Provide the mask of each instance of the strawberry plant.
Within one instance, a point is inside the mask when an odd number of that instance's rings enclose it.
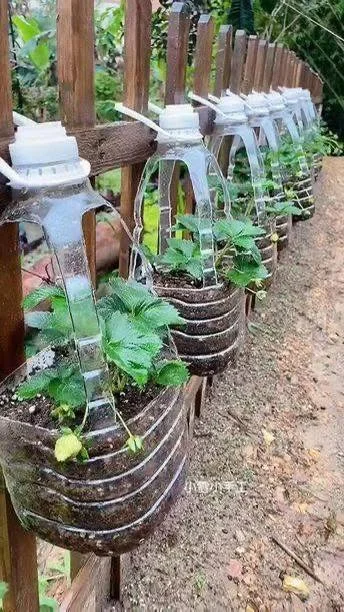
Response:
[[[166,350],[166,341],[170,326],[181,326],[185,323],[173,306],[148,292],[145,287],[133,281],[126,282],[118,277],[112,277],[109,283],[111,293],[99,300],[97,304],[103,340],[103,349],[109,366],[111,391],[116,399],[130,387],[143,389],[149,384],[165,387],[182,385],[188,380],[188,373],[186,365],[178,359],[171,359]],[[30,400],[42,394],[49,397],[54,405],[51,414],[57,420],[61,430],[61,435],[56,444],[55,454],[58,460],[77,457],[83,459],[88,455],[82,441],[82,432],[86,422],[86,414],[85,410],[86,398],[83,380],[74,356],[72,325],[69,315],[67,301],[63,291],[55,286],[43,286],[28,296],[24,301],[24,309],[29,309],[48,299],[51,305],[51,311],[40,311],[26,312],[25,318],[28,326],[37,330],[34,335],[30,334],[30,348],[35,351],[40,350],[44,342],[52,344],[61,355],[55,367],[43,369],[29,377],[17,390],[18,397],[23,400]],[[128,435],[127,447],[131,450],[141,448],[142,442],[133,436],[118,411],[116,412]],[[87,321],[85,317],[85,336],[87,338]]]
[[[259,282],[267,277],[267,271],[261,261],[261,256],[254,239],[265,234],[265,230],[255,225],[249,220],[241,221],[224,218],[213,223],[213,236],[217,246],[217,253],[215,265],[221,278],[241,287],[245,287],[253,282]],[[184,275],[199,282],[202,278],[203,271],[199,240],[199,233],[202,229],[202,225],[196,215],[178,215],[176,219],[177,222],[173,229],[191,235],[190,239],[180,239],[172,238],[168,240],[168,246],[164,254],[155,256],[146,250],[149,259],[156,271],[163,274]]]

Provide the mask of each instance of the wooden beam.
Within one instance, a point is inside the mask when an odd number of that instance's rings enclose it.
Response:
[[[38,595],[37,562],[35,537],[22,528],[15,514],[1,474],[0,472],[0,580],[9,584],[9,591],[4,600],[4,612],[38,612]],[[8,224],[0,228],[0,379],[4,378],[24,362],[24,325],[22,307],[22,287],[20,257],[18,241],[18,224]],[[12,105],[12,96],[8,40],[8,0],[0,0],[0,77],[1,81],[0,96],[0,138],[13,139]],[[3,189],[2,198],[6,195]]]
[[[246,54],[247,37],[245,31],[241,30],[237,30],[235,37],[231,68],[230,85],[230,89],[232,93],[239,94],[241,93],[241,86],[243,75],[243,70]]]
[[[194,70],[195,74],[193,92],[207,99],[210,89],[210,79],[212,59],[212,53],[214,30],[214,22],[212,17],[207,14],[202,14],[199,19],[197,29],[197,38],[195,56],[195,63]]]
[[[216,64],[216,71],[214,89],[214,95],[219,97],[229,88],[231,71],[232,51],[232,41],[233,29],[231,25],[224,25],[220,27],[217,41]]]

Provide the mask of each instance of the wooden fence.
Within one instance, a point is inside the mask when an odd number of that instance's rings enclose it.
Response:
[[[94,0],[57,0],[57,35],[58,75],[61,118],[68,132],[76,136],[81,156],[90,161],[93,176],[121,166],[121,213],[128,226],[132,226],[133,202],[144,163],[154,149],[154,134],[139,122],[127,121],[96,125],[94,90]],[[206,97],[213,79],[213,93],[217,95],[229,87],[233,93],[248,93],[253,89],[268,92],[271,86],[300,86],[310,89],[315,104],[322,102],[322,81],[307,65],[286,48],[238,31],[234,38],[231,25],[222,26],[215,42],[213,20],[208,14],[199,19],[194,62],[193,92]],[[4,612],[37,612],[38,606],[36,538],[22,529],[17,520],[3,482],[0,476],[0,578],[11,585],[4,603]],[[22,308],[22,285],[17,225],[9,224],[0,228],[0,373],[3,378],[24,361],[24,328]],[[149,97],[152,0],[126,0],[124,43],[124,104],[145,114]],[[86,557],[72,552],[72,582],[60,609],[64,611],[103,610],[106,600],[119,598],[122,569],[120,559],[99,559],[93,555]],[[182,2],[175,2],[171,10],[168,33],[165,104],[186,102],[185,91],[190,18]],[[0,155],[9,161],[8,145],[14,136],[8,33],[8,1],[0,0]],[[198,413],[204,397],[205,381],[193,376],[184,398]],[[95,277],[95,215],[90,213],[86,217],[84,227],[91,270]],[[207,108],[198,107],[203,135],[211,134],[215,114]],[[121,237],[119,266],[122,276],[127,275],[129,246],[125,233]],[[7,202],[10,195],[3,183],[0,187],[1,207]],[[211,79],[214,44],[216,45],[215,76]]]

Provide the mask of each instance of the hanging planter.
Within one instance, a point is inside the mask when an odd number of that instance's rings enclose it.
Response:
[[[92,190],[88,180],[89,164],[79,158],[75,139],[67,136],[59,123],[20,128],[10,149],[14,170],[1,161],[1,171],[11,179],[11,185],[20,194],[18,200],[7,208],[0,219],[1,223],[22,221],[40,223],[53,254],[60,285],[43,286],[25,299],[26,321],[30,331],[28,348],[35,353],[50,342],[52,349],[42,351],[3,384],[3,402],[0,414],[0,463],[15,510],[24,527],[33,530],[38,536],[62,547],[83,552],[118,555],[135,547],[155,529],[181,492],[186,476],[188,429],[181,388],[188,378],[187,366],[177,357],[169,336],[169,325],[183,325],[183,321],[175,309],[152,294],[140,284],[114,277],[106,288],[106,295],[96,303],[91,284],[83,238],[82,215],[107,203]],[[50,310],[37,311],[40,302],[49,300]]]
[[[230,362],[235,363],[242,344],[244,331],[243,302],[243,289],[230,284],[220,284],[215,288],[177,287],[155,284],[155,289],[160,296],[166,299],[177,308],[181,315],[187,322],[185,329],[175,330],[173,334],[178,351],[182,359],[189,363],[189,368],[192,374],[203,376],[205,371],[210,374],[218,373],[224,370]]]
[[[265,232],[248,222],[236,222],[231,217],[227,187],[214,156],[204,146],[199,128],[199,118],[190,105],[176,105],[167,107],[160,113],[159,126],[152,125],[148,120],[119,105],[119,110],[141,120],[158,132],[157,152],[153,155],[146,165],[135,202],[134,211],[135,222],[134,235],[135,243],[139,244],[142,233],[146,256],[152,266],[153,286],[157,293],[178,307],[186,321],[186,326],[173,332],[173,337],[177,348],[188,364],[191,373],[201,376],[213,375],[223,371],[228,364],[235,359],[242,342],[245,321],[244,314],[244,287],[255,279],[265,278],[266,272],[254,243],[254,237]],[[157,198],[158,220],[155,240],[149,251],[144,232],[146,205],[154,187]],[[178,167],[177,183],[180,176],[189,178],[193,197],[186,208],[184,199],[180,197],[175,210],[171,195],[171,186],[176,179],[176,167]],[[138,265],[137,255],[134,251],[131,261],[131,275],[136,272]]]
[[[143,449],[132,454],[126,445],[128,436],[120,423],[105,427],[94,425],[95,429],[82,437],[82,443],[88,450],[89,458],[81,463],[75,459],[62,463],[57,461],[54,452],[60,433],[57,429],[50,429],[33,423],[21,421],[22,413],[31,409],[40,410],[41,399],[37,398],[29,403],[16,402],[13,416],[0,416],[0,459],[7,486],[17,515],[24,527],[33,531],[41,538],[58,546],[83,553],[92,552],[98,555],[119,554],[131,550],[150,534],[163,519],[181,492],[185,482],[188,437],[185,410],[180,389],[168,388],[159,392],[140,409],[137,404],[130,407],[135,415],[126,422],[134,437],[142,440]],[[11,398],[18,382],[25,375],[26,367],[1,389],[1,394]]]

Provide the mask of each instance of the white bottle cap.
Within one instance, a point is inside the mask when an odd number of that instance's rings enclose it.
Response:
[[[247,122],[247,116],[245,110],[245,102],[237,95],[230,92],[226,95],[222,95],[217,105],[217,109],[221,112],[216,116],[216,123],[220,123],[222,124],[226,122],[231,121],[238,123],[243,123]],[[223,117],[220,113],[227,115],[227,118]]]
[[[174,130],[192,130],[199,131],[200,128],[199,117],[198,113],[194,111],[193,107],[189,104],[176,104],[172,105],[167,105],[161,112],[159,116],[159,124],[161,128],[167,131]]]
[[[74,136],[67,136],[65,128],[58,122],[51,122],[18,127],[15,137],[15,142],[9,145],[12,164],[16,169],[22,166],[43,165],[72,161],[78,161],[79,157],[77,142]]]
[[[17,130],[14,143],[9,145],[10,154],[13,168],[0,159],[0,172],[9,178],[13,188],[18,188],[36,189],[61,185],[80,183],[88,177],[90,172],[90,166],[89,162],[79,157],[77,142],[75,136],[68,136],[65,129],[60,122],[51,122],[47,123],[22,125]]]
[[[256,116],[265,116],[269,115],[269,106],[266,98],[263,93],[250,93],[246,99],[246,112],[249,117]]]
[[[273,112],[281,112],[285,110],[286,106],[282,96],[280,93],[273,91],[265,95],[266,98],[270,109]]]

